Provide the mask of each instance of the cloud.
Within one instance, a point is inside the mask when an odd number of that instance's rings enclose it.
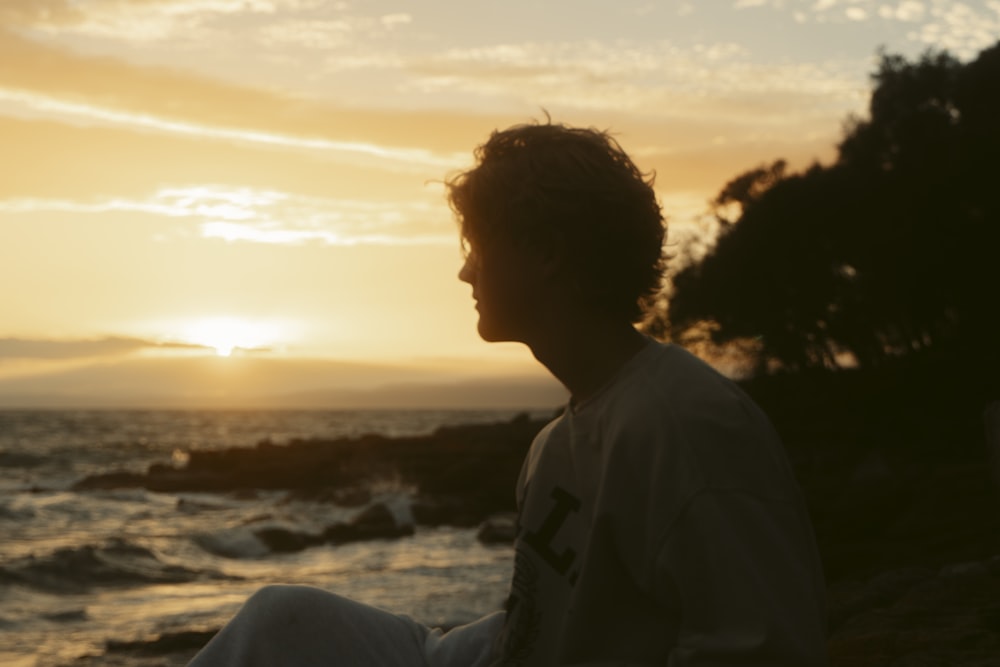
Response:
[[[269,191],[199,186],[192,188],[166,190],[157,194],[157,201],[171,206],[176,215],[198,218],[202,237],[226,240],[284,245],[297,245],[314,242],[330,245],[387,244],[455,244],[455,231],[451,225],[436,224],[432,221],[450,221],[450,214],[439,192],[428,193],[427,200],[399,201],[319,198]]]
[[[797,23],[835,24],[843,26],[862,23],[886,25],[895,23],[913,26],[904,38],[913,43],[947,50],[960,57],[969,58],[995,43],[1000,33],[1000,2],[996,0],[981,0],[973,2],[958,2],[950,0],[737,0],[732,7],[738,10],[768,6],[778,10],[789,10]]]
[[[346,57],[352,55],[379,62],[402,62],[403,57],[373,46],[389,39],[400,29],[413,23],[412,15],[405,13],[395,13],[378,16],[371,16],[332,12],[328,9],[320,18],[310,13],[301,17],[293,13],[284,14],[247,31],[256,49],[279,50],[286,52],[313,51],[339,51]]]
[[[89,0],[85,3],[69,0],[5,0],[0,6],[0,21],[7,25],[60,29],[89,30],[112,27],[116,21],[126,21],[142,14],[164,20],[184,15],[211,14],[260,13],[272,14],[282,9],[298,9],[318,6],[320,0],[289,0]]]
[[[512,116],[502,110],[548,107],[658,117],[661,122],[684,117],[737,121],[752,106],[756,121],[794,124],[823,114],[827,123],[858,107],[866,62],[787,63],[775,65],[755,63],[746,47],[728,41],[683,47],[667,42],[654,43],[585,41],[504,43],[474,48],[450,49],[402,58],[387,51],[331,52],[326,58],[328,71],[385,69],[394,73],[393,98],[477,99],[469,111],[405,111],[398,109],[340,108],[289,94],[238,86],[158,68],[138,67],[107,58],[83,57],[0,32],[0,58],[26,63],[24,67],[0,70],[0,85],[9,100],[34,113],[46,113],[69,122],[105,123],[145,130],[331,154],[340,153],[350,160],[365,159],[386,168],[448,170],[467,161],[469,146],[480,140],[484,128],[510,124]],[[497,112],[483,115],[484,101]],[[341,30],[322,23],[322,31]],[[449,140],[451,152],[441,144]]]
[[[112,336],[96,339],[78,339],[64,340],[17,338],[0,338],[0,362],[13,359],[64,360],[123,356],[148,349],[185,349],[194,350],[209,349],[204,346],[180,343],[161,343],[137,338]]]
[[[342,19],[291,19],[265,25],[257,29],[257,39],[265,47],[274,49],[295,48],[303,48],[316,51],[333,50],[346,46],[353,41],[356,28],[350,21]]]
[[[392,13],[372,16],[347,14],[349,3],[324,0],[88,0],[84,2],[68,0],[4,0],[0,7],[0,26],[47,35],[68,33],[121,42],[169,42],[173,48],[198,48],[224,40],[239,39],[232,29],[233,21],[239,20],[241,33],[252,35],[261,45],[316,49],[329,49],[385,37],[413,21],[412,14]]]
[[[267,146],[206,142],[200,138],[139,132],[118,127],[79,127],[49,120],[32,121],[0,117],[0,143],[10,155],[30,156],[22,160],[0,162],[0,197],[7,211],[28,213],[45,205],[50,211],[77,210],[84,212],[116,211],[170,215],[177,203],[154,195],[172,187],[211,183],[237,191],[241,188],[292,193],[329,199],[348,198],[393,200],[423,191],[422,184],[428,178],[441,177],[443,170],[431,168],[417,174],[381,169],[359,160],[336,159],[303,151],[276,150]]]
[[[60,26],[74,24],[84,20],[85,14],[79,6],[67,0],[5,0],[0,6],[0,24],[27,26],[41,24],[45,25]]]
[[[394,13],[392,14],[388,14],[380,17],[380,23],[387,28],[391,29],[397,26],[410,24],[413,20],[411,15],[406,13]]]
[[[92,105],[69,102],[25,92],[0,89],[0,101],[12,102],[42,113],[52,113],[112,124],[132,127],[142,130],[154,130],[170,134],[191,135],[215,140],[234,141],[274,146],[285,148],[337,153],[349,155],[353,160],[373,159],[389,163],[385,166],[406,167],[410,165],[421,167],[431,166],[441,168],[455,167],[457,163],[456,157],[437,156],[427,150],[412,148],[398,148],[357,141],[343,141],[318,137],[305,137],[261,131],[213,126],[174,120],[145,113],[132,113]]]
[[[931,46],[945,49],[956,55],[966,58],[972,58],[980,51],[994,44],[1000,35],[1000,2],[993,1],[984,3],[977,7],[961,2],[946,2],[942,0],[933,0],[928,20],[908,35],[912,40]]]
[[[968,58],[995,43],[1000,32],[1000,2],[989,0],[977,2],[956,2],[952,0],[898,0],[894,2],[882,0],[817,0],[800,3],[809,7],[798,7],[794,14],[797,22],[837,23],[841,24],[867,22],[900,23],[914,26],[905,36],[909,41],[949,51],[958,56]],[[750,0],[756,7],[756,0]]]
[[[272,91],[229,84],[162,68],[134,66],[115,59],[81,56],[0,31],[0,61],[19,62],[19,67],[0,68],[0,102],[29,116],[55,118],[78,124],[108,125],[227,142],[236,142],[342,156],[353,163],[365,160],[385,168],[446,170],[462,163],[468,144],[454,143],[455,125],[469,127],[473,116],[452,112],[418,112],[345,109]],[[451,137],[454,148],[461,144],[462,154],[443,152],[434,142]]]
[[[903,0],[895,5],[889,4],[883,4],[878,7],[878,16],[887,20],[894,20],[902,22],[917,22],[922,20],[927,14],[927,9],[925,3],[914,0]]]
[[[522,104],[569,107],[586,110],[627,112],[666,118],[691,117],[747,121],[747,104],[755,107],[754,123],[793,124],[818,112],[838,117],[859,105],[859,62],[761,64],[753,62],[747,49],[739,44],[724,42],[681,47],[666,41],[654,44],[585,42],[540,43],[534,42],[450,50],[411,64],[414,78],[408,86],[422,92],[462,92],[487,97],[513,99]]]
[[[81,214],[140,213],[193,222],[202,237],[227,241],[290,245],[318,242],[329,245],[388,244],[455,244],[454,227],[434,221],[450,221],[450,213],[440,192],[427,192],[427,199],[410,201],[347,199],[308,196],[280,191],[218,185],[198,185],[186,187],[167,187],[143,199],[116,198],[99,201],[84,201],[61,199],[15,198],[0,201],[0,213],[31,214],[54,212]]]
[[[470,161],[472,149],[490,129],[525,120],[545,105],[564,121],[627,128],[675,149],[704,151],[714,136],[729,135],[733,152],[741,134],[765,160],[774,154],[776,142],[801,141],[816,146],[815,136],[832,137],[841,118],[862,106],[867,61],[767,65],[754,62],[746,47],[727,41],[683,47],[670,43],[576,41],[549,43],[528,42],[445,50],[394,62],[390,53],[372,52],[389,59],[377,64],[356,56],[352,66],[398,68],[400,97],[415,89],[435,98],[444,93],[477,98],[473,106],[458,104],[446,110],[346,108],[273,91],[235,85],[162,68],[143,67],[104,57],[86,57],[0,31],[0,59],[23,64],[16,68],[0,68],[0,90],[7,90],[7,106],[26,116],[46,118],[32,122],[0,117],[0,140],[15,153],[48,157],[2,168],[0,198],[54,200],[94,206],[118,200],[153,206],[150,196],[169,184],[214,183],[340,200],[380,199],[393,206],[427,201],[420,185]],[[219,220],[204,231],[218,237],[329,243],[328,229],[289,224],[283,220]],[[376,229],[350,229],[351,238],[384,242],[387,225]],[[410,211],[407,220],[435,220],[438,210]],[[356,211],[355,221],[376,218],[379,213]],[[408,192],[388,202],[385,194]],[[400,221],[395,230],[404,230],[409,221]]]

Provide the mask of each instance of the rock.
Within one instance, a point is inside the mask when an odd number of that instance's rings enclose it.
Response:
[[[147,639],[127,641],[107,640],[105,650],[109,653],[126,653],[134,655],[163,655],[183,651],[197,650],[204,646],[218,632],[217,628],[212,630],[192,630],[164,633],[158,636]]]
[[[145,485],[147,480],[145,476],[136,473],[126,472],[111,472],[99,474],[89,476],[75,483],[72,488],[75,491],[103,490],[125,488],[141,488]]]
[[[830,602],[845,597],[845,587],[855,589],[846,595],[864,601],[854,605],[848,618],[832,631],[829,643],[832,667],[872,665],[942,666],[995,665],[1000,651],[1000,581],[1000,574],[989,569],[987,561],[958,563],[941,567],[936,572],[925,570],[905,570],[879,575],[866,582],[837,583],[830,586]]]
[[[491,516],[479,526],[477,533],[477,539],[484,544],[497,544],[501,543],[512,544],[516,536],[518,530],[516,513],[503,513]]]
[[[408,523],[398,509],[385,502],[378,502],[368,507],[351,520],[345,523],[339,523],[328,526],[322,535],[326,541],[338,544],[363,540],[393,538],[412,535],[414,531],[414,525],[411,519]]]
[[[928,568],[907,568],[900,570],[894,570],[883,573],[866,582],[845,582],[828,590],[828,627],[831,632],[835,632],[850,618],[861,612],[891,604],[916,584],[934,576],[934,571]]]
[[[465,525],[475,525],[494,512],[514,510],[513,486],[531,441],[547,420],[533,420],[522,414],[508,422],[443,427],[429,435],[397,437],[374,435],[332,440],[294,440],[282,446],[265,440],[254,447],[192,451],[181,465],[152,464],[145,474],[114,472],[83,478],[73,488],[79,490],[139,487],[162,492],[230,492],[241,489],[288,490],[306,497],[341,488],[344,494],[333,501],[353,507],[368,500],[360,493],[351,491],[382,480],[396,480],[404,486],[415,488],[421,496],[459,499],[463,511],[452,516]],[[439,514],[438,519],[450,524],[448,517]]]
[[[988,459],[990,468],[990,477],[996,491],[1000,491],[1000,401],[994,401],[988,405],[983,414]]]
[[[944,566],[941,570],[941,576],[946,577],[974,576],[979,575],[986,575],[990,573],[991,569],[986,563],[974,562],[969,563],[961,563]]]
[[[304,501],[333,504],[341,507],[352,508],[361,507],[368,504],[372,501],[372,489],[362,485],[338,488],[330,487],[318,489],[292,489],[283,502]]]
[[[246,527],[240,527],[215,533],[196,535],[193,540],[197,545],[208,553],[227,558],[260,558],[266,556],[271,552],[265,543]]]
[[[186,514],[196,514],[207,511],[220,511],[227,508],[223,505],[218,503],[181,497],[177,500],[176,507],[177,511]]]
[[[361,507],[371,502],[372,498],[372,494],[369,488],[358,486],[339,489],[335,489],[330,495],[329,500],[335,504],[344,507]]]
[[[270,551],[276,553],[288,553],[301,551],[310,546],[321,544],[324,539],[322,535],[315,535],[295,530],[279,525],[273,525],[259,528],[253,530],[254,536],[267,546]]]
[[[43,614],[43,618],[58,623],[64,623],[84,621],[90,618],[85,607],[84,608],[72,609]]]
[[[417,524],[434,527],[444,525],[464,527],[471,527],[477,525],[482,519],[481,512],[471,508],[458,497],[452,496],[421,496],[416,499],[410,507]]]
[[[830,509],[831,518],[830,529],[836,531],[842,538],[847,537],[853,539],[876,536],[892,524],[908,501],[908,490],[902,479],[890,468],[882,454],[876,450],[857,466],[851,475],[845,488]]]

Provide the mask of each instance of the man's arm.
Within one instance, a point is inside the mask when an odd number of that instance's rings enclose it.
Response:
[[[662,601],[680,605],[681,622],[677,645],[668,663],[672,667],[707,667],[713,665],[732,665],[770,667],[827,666],[824,589],[812,535],[800,506],[793,502],[758,498],[741,491],[708,490],[693,498],[671,529],[660,550],[657,563],[656,594]]]

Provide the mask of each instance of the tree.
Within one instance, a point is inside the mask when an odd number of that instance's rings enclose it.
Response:
[[[1000,42],[966,65],[944,53],[927,53],[912,63],[897,55],[882,54],[866,119],[849,119],[833,165],[813,165],[801,173],[787,174],[783,160],[751,170],[729,181],[712,204],[722,225],[715,246],[702,260],[684,267],[676,276],[666,316],[675,337],[709,330],[715,345],[754,338],[760,345],[759,369],[778,367],[791,370],[852,365],[873,369],[895,358],[932,351],[962,350],[962,360],[979,359],[995,376],[1000,374],[996,349],[1000,334]]]

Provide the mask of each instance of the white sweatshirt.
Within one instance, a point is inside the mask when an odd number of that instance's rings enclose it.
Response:
[[[551,422],[535,437],[517,486],[520,522],[507,616],[499,638],[500,664],[525,667],[668,665],[672,667],[731,665],[771,667],[826,665],[824,582],[809,518],[780,441],[764,414],[738,387],[682,348],[650,341],[600,393]]]

